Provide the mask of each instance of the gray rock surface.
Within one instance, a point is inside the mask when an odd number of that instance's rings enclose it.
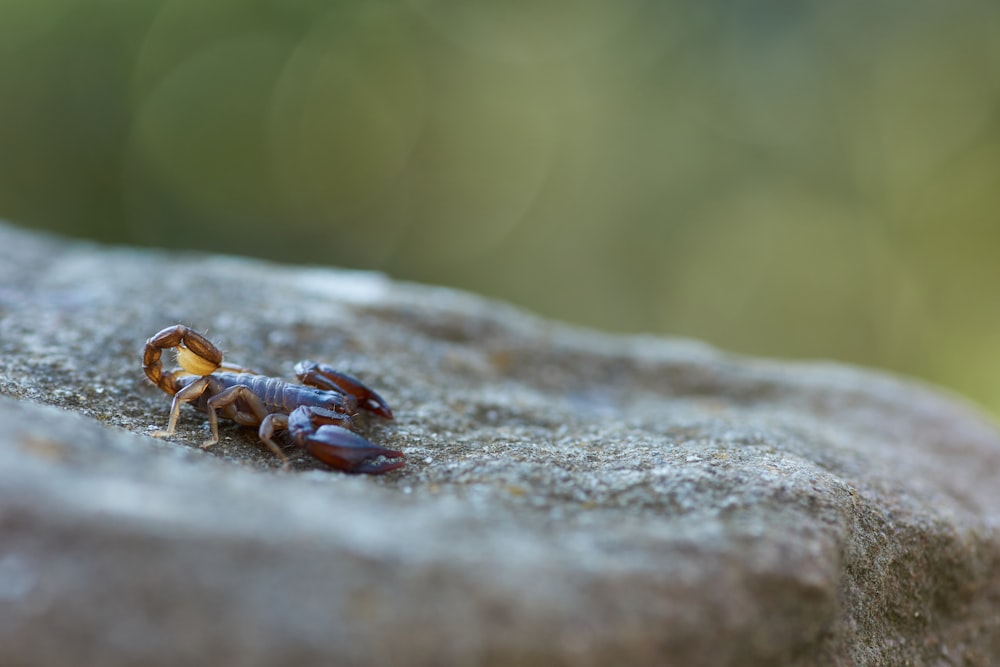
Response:
[[[993,425],[956,400],[914,383],[835,364],[782,363],[731,356],[694,342],[604,335],[547,322],[507,306],[451,290],[396,283],[376,274],[280,266],[237,258],[105,247],[41,236],[0,225],[0,665],[311,665],[315,664],[1000,665],[1000,439]],[[185,409],[177,437],[164,442],[147,435],[165,425],[169,402],[140,372],[143,339],[177,321],[208,332],[233,361],[281,376],[301,357],[326,360],[370,383],[394,406],[395,421],[366,420],[360,430],[373,441],[407,452],[407,468],[379,477],[343,475],[296,452],[287,473],[251,432],[227,423],[221,444],[205,452],[196,447],[208,434],[204,415]]]

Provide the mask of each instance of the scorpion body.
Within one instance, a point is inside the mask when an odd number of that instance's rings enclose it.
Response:
[[[343,396],[331,392],[291,383],[278,378],[243,372],[218,372],[212,374],[219,392],[239,386],[245,387],[258,398],[268,413],[290,412],[301,406],[328,408],[349,413],[356,402],[348,400]],[[190,404],[200,411],[207,412],[210,395],[206,391]],[[178,380],[181,389],[197,381],[196,376],[181,376]]]
[[[303,384],[296,384],[233,366],[223,366],[222,352],[203,336],[181,324],[162,330],[147,340],[143,356],[143,369],[149,380],[174,397],[167,429],[153,434],[159,437],[172,435],[176,428],[181,405],[187,403],[208,414],[212,437],[201,446],[208,447],[219,441],[218,413],[244,426],[257,426],[260,439],[288,466],[288,459],[273,438],[275,431],[286,430],[296,444],[321,461],[346,472],[383,473],[403,466],[404,453],[377,446],[349,429],[358,408],[392,420],[392,410],[379,395],[356,379],[317,362],[303,361],[296,365],[297,376]],[[161,358],[163,349],[176,349],[179,369],[163,370]]]

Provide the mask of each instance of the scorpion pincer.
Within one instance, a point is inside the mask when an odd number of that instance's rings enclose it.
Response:
[[[247,369],[223,364],[223,353],[202,335],[183,325],[175,325],[164,329],[147,340],[143,356],[143,370],[151,382],[173,397],[167,429],[152,434],[159,438],[175,433],[181,406],[187,402],[208,415],[212,437],[201,445],[205,449],[219,441],[218,414],[245,426],[257,426],[259,439],[288,467],[288,458],[273,438],[277,431],[286,430],[293,442],[312,456],[336,469],[353,473],[379,474],[405,466],[404,453],[376,445],[348,429],[358,408],[391,420],[391,409],[379,395],[356,379],[325,365],[310,361],[302,361],[294,367],[301,385],[258,374]],[[176,349],[179,368],[164,371],[161,356],[164,349]]]

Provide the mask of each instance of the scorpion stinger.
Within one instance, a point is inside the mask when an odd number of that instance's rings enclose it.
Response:
[[[357,406],[391,420],[392,413],[387,403],[364,384],[325,365],[308,362],[299,363],[300,377],[308,386],[294,384],[223,363],[221,351],[203,336],[182,324],[163,329],[147,340],[143,356],[143,369],[149,380],[174,397],[167,429],[154,436],[170,436],[175,430],[181,406],[186,403],[208,414],[212,437],[201,446],[209,447],[219,441],[218,414],[245,426],[257,426],[260,439],[288,466],[287,457],[273,438],[274,431],[286,430],[297,445],[319,460],[345,472],[379,474],[405,466],[403,452],[381,447],[346,429]],[[180,369],[164,370],[161,362],[162,350],[177,349]]]

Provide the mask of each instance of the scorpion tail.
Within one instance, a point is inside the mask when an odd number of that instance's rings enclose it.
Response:
[[[352,473],[380,474],[403,467],[405,463],[405,456],[403,452],[380,447],[351,431],[335,425],[323,425],[313,432],[305,435],[298,443],[310,455],[332,467],[345,472]]]
[[[173,371],[163,370],[161,357],[164,349],[176,349],[179,363],[185,372],[199,376],[209,375],[218,369],[222,361],[222,352],[204,336],[183,325],[175,325],[161,330],[146,341],[143,356],[143,370],[150,380],[168,394],[175,395],[182,387]]]

